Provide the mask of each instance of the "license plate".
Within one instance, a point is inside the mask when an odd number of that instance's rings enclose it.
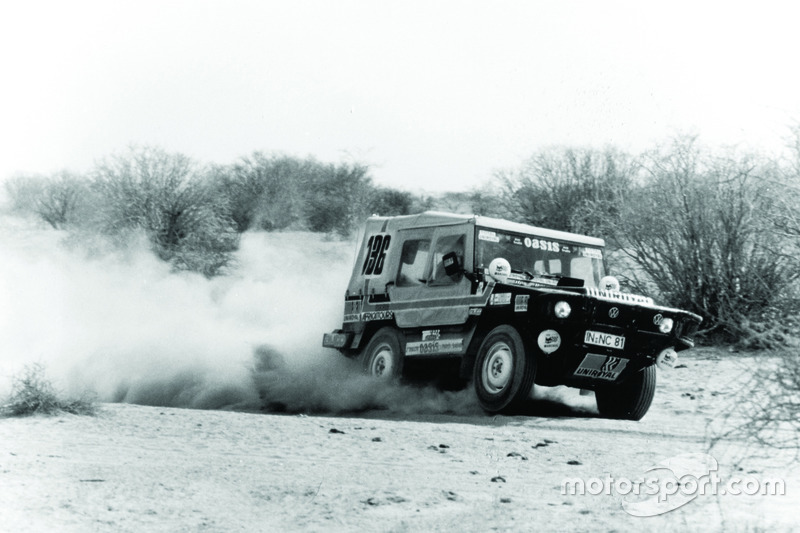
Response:
[[[616,349],[624,350],[625,341],[625,337],[611,334],[587,330],[585,333],[584,343]]]

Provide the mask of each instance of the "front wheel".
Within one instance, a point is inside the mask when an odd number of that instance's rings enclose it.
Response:
[[[359,357],[363,370],[369,376],[380,379],[392,379],[399,378],[402,373],[402,356],[400,335],[394,328],[384,327],[376,332]]]
[[[484,410],[491,413],[510,411],[520,406],[528,397],[534,381],[536,368],[535,359],[526,355],[525,347],[521,337],[516,329],[510,326],[502,325],[491,330],[480,346],[475,362],[473,377],[475,389],[479,403]]]
[[[610,385],[599,388],[595,391],[598,410],[601,416],[609,418],[624,419],[638,421],[647,413],[653,401],[656,383],[656,367],[651,365],[631,376],[625,381],[617,385]]]

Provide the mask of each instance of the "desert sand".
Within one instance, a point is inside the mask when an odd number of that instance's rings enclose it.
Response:
[[[678,368],[660,373],[655,403],[641,422],[600,419],[594,411],[594,399],[570,389],[540,390],[527,416],[490,416],[467,409],[462,413],[409,413],[389,408],[337,415],[167,408],[124,404],[102,404],[99,416],[30,417],[0,420],[0,529],[7,531],[422,531],[569,531],[725,531],[792,530],[800,520],[800,472],[791,453],[749,446],[739,438],[723,440],[710,449],[711,439],[737,418],[723,419],[722,412],[748,392],[742,387],[757,360],[751,355],[703,349],[683,354]],[[708,453],[718,461],[720,479],[746,475],[755,479],[781,478],[786,484],[786,495],[701,495],[675,510],[651,517],[636,517],[624,511],[620,494],[563,494],[562,485],[567,478],[640,477],[657,463],[684,453]]]

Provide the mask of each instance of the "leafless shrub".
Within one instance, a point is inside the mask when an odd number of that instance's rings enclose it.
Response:
[[[504,184],[503,199],[509,211],[516,218],[536,226],[598,235],[603,233],[604,225],[607,221],[615,219],[626,192],[634,182],[639,169],[636,161],[624,153],[609,149],[602,151],[588,149],[554,148],[539,152],[528,159],[519,170],[499,172],[494,179]]]
[[[107,159],[96,168],[95,187],[101,197],[102,231],[113,234],[140,228],[146,232],[157,255],[180,270],[196,271],[208,276],[220,274],[232,262],[232,254],[238,247],[238,235],[224,199],[218,198],[214,189],[190,159],[180,154],[171,154],[156,148],[131,148],[128,154]]]
[[[51,382],[46,378],[44,365],[38,363],[24,367],[23,372],[14,378],[11,393],[6,404],[2,406],[2,412],[8,416],[27,416],[36,414],[51,415],[62,413],[68,413],[80,415],[94,415],[98,411],[94,396],[88,393],[78,398],[63,398],[55,389]]]
[[[771,216],[776,212],[778,193],[764,184],[774,176],[774,167],[754,157],[715,157],[702,151],[692,139],[679,139],[668,149],[648,154],[645,167],[649,175],[646,183],[630,192],[620,215],[609,227],[624,253],[631,258],[646,276],[646,282],[653,284],[666,302],[703,315],[705,334],[715,334],[722,340],[759,348],[781,346],[793,329],[785,319],[794,285],[800,274],[789,250],[795,245],[774,229]]]
[[[19,212],[26,212],[35,214],[55,229],[63,229],[69,224],[77,222],[81,201],[85,199],[88,190],[85,180],[67,171],[61,171],[49,176],[18,176],[6,182],[6,188],[12,203],[12,207]]]
[[[713,446],[720,446],[723,442],[733,440],[747,445],[746,455],[756,449],[765,450],[774,449],[794,451],[796,455],[800,455],[800,358],[795,354],[800,345],[795,341],[790,348],[773,351],[764,351],[750,356],[748,364],[751,377],[745,384],[741,393],[737,395],[736,400],[720,412],[710,425],[711,442]]]

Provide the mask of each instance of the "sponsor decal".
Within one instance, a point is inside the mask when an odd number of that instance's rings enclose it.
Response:
[[[627,365],[628,359],[617,357],[594,354],[588,353],[585,357],[574,373],[575,376],[586,377],[611,381],[616,380]]]
[[[477,307],[473,307],[469,309],[469,315],[472,316],[480,316],[482,313],[482,308]]]
[[[546,354],[550,354],[558,350],[561,344],[561,339],[560,335],[557,331],[550,329],[541,332],[538,337],[537,342],[540,349]]]
[[[663,321],[663,315],[659,313],[660,314],[656,314],[653,319],[653,324],[657,326],[659,326]]]
[[[617,307],[611,307],[608,312],[608,316],[613,319],[617,318],[619,315],[619,308]]]
[[[344,316],[343,322],[356,322],[360,321],[360,314],[362,307],[362,300],[353,300],[345,301],[345,305]]]
[[[522,245],[523,243],[523,242],[520,238],[516,237],[512,241],[514,245]]]
[[[512,293],[496,293],[491,295],[490,301],[490,305],[496,306],[503,305],[510,305]]]
[[[462,351],[463,341],[462,337],[457,339],[443,339],[431,341],[412,342],[406,343],[405,355],[423,355],[445,353],[453,353]]]
[[[500,238],[495,232],[486,230],[479,230],[478,238],[481,240],[498,243],[500,242]]]
[[[515,312],[526,312],[528,309],[529,295],[517,295],[515,298]]]
[[[587,330],[585,333],[584,343],[616,349],[624,349],[625,343],[625,337],[611,334]]]
[[[422,341],[432,341],[440,339],[440,332],[439,328],[434,330],[422,330]]]
[[[361,314],[361,321],[391,320],[394,316],[393,311],[377,311],[373,312],[365,312]]]
[[[536,249],[540,249],[544,251],[559,252],[562,245],[558,242],[535,238],[531,238],[525,237],[524,242],[525,246],[531,248]]]
[[[602,259],[602,252],[600,249],[592,248],[582,248],[580,251],[580,256],[587,257],[595,259]]]

